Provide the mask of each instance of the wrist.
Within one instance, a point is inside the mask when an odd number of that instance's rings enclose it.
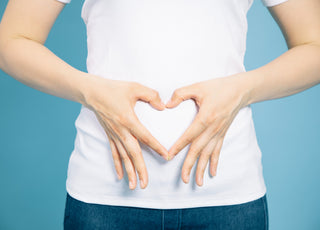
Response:
[[[94,82],[96,82],[96,76],[85,72],[82,72],[81,75],[81,79],[79,82],[79,91],[78,102],[84,106],[89,108],[92,109],[91,102],[92,94],[96,87],[94,87]]]
[[[241,95],[241,99],[242,107],[246,107],[246,106],[250,105],[255,102],[254,96],[255,94],[254,93],[258,83],[259,78],[258,80],[256,73],[252,70],[253,71],[249,71],[240,73],[239,74],[237,77],[239,81],[238,83],[239,91]]]
[[[110,83],[110,79],[102,77],[101,76],[87,73],[85,73],[83,79],[81,88],[82,96],[79,98],[82,98],[80,103],[84,105],[86,107],[93,111],[97,109],[101,103],[100,104],[99,99],[100,97],[98,93],[101,89],[101,87],[105,89],[104,90],[108,91],[108,88],[107,88]]]

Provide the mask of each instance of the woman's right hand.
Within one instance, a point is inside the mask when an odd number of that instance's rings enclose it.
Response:
[[[119,179],[122,179],[123,173],[122,161],[123,161],[130,181],[129,185],[130,189],[135,189],[137,181],[135,170],[138,172],[141,188],[145,188],[148,183],[148,174],[144,160],[138,140],[149,146],[167,160],[168,152],[166,148],[161,145],[141,123],[135,113],[134,108],[137,100],[141,100],[147,102],[156,109],[160,110],[164,110],[165,106],[156,90],[147,87],[137,82],[108,79],[98,76],[90,74],[90,84],[85,95],[86,106],[94,112],[100,123],[105,130],[109,140],[115,166]]]

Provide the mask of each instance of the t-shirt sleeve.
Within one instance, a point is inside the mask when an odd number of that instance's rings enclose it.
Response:
[[[56,0],[63,3],[70,3],[72,1],[70,0]]]
[[[281,3],[288,1],[289,0],[261,0],[264,6],[269,7],[274,6]]]

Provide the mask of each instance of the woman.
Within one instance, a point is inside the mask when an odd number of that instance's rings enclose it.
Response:
[[[75,69],[57,57],[43,45],[54,22],[68,0],[10,0],[0,24],[0,67],[14,78],[31,87],[53,95],[81,103],[81,111],[76,121],[77,134],[74,148],[69,161],[67,184],[67,198],[64,223],[66,229],[268,229],[268,215],[265,186],[262,173],[261,153],[256,140],[250,105],[257,102],[288,96],[302,91],[320,83],[320,2],[316,0],[262,0],[278,23],[286,39],[289,50],[268,64],[247,72],[243,65],[247,27],[246,14],[254,0],[200,0],[196,1],[168,0],[161,1],[145,0],[85,0],[81,14],[87,28],[88,46],[87,73]]]

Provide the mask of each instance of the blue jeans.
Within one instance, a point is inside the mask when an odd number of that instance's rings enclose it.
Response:
[[[86,203],[73,198],[67,192],[64,220],[64,230],[155,230],[167,230],[171,229],[178,230],[230,230],[268,230],[268,211],[266,195],[256,200],[247,203],[234,205],[222,206],[198,207],[194,208],[172,209],[157,209],[134,207],[93,204]]]

